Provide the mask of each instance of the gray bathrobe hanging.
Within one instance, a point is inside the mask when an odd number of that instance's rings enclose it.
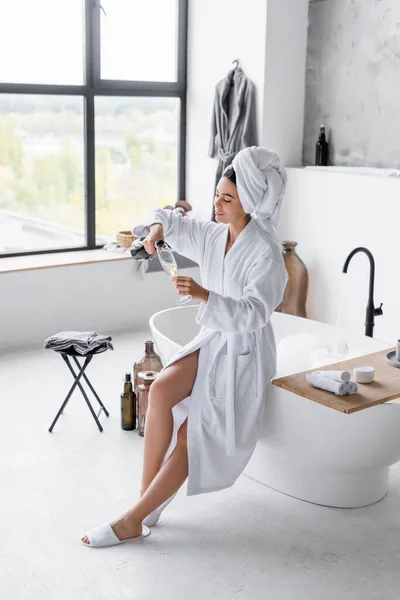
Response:
[[[212,158],[219,157],[215,186],[217,184],[225,167],[231,163],[235,155],[242,149],[249,146],[257,145],[257,132],[255,98],[255,84],[246,77],[241,67],[237,67],[229,72],[226,77],[217,84],[216,88],[211,127],[211,136],[208,156]],[[214,220],[214,207],[212,219]]]

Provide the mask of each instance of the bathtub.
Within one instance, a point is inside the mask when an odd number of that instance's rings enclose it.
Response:
[[[387,492],[390,466],[400,461],[400,403],[395,400],[350,414],[342,413],[277,387],[271,383],[268,388],[264,417],[260,437],[252,457],[244,471],[245,475],[275,490],[302,500],[330,507],[352,508],[370,505],[382,499]],[[271,318],[277,344],[277,378],[318,366],[315,362],[310,365],[307,352],[302,353],[300,365],[297,358],[284,355],[280,350],[287,340],[306,335],[324,340],[330,344],[338,339],[335,328],[320,322],[275,312]],[[164,364],[178,350],[195,336],[199,330],[195,317],[198,307],[191,305],[169,309],[156,313],[150,320],[150,326],[161,357]],[[346,358],[360,356],[391,347],[384,342],[351,332],[341,331],[338,338],[347,344]],[[339,356],[322,361],[320,365],[342,361],[343,356]]]

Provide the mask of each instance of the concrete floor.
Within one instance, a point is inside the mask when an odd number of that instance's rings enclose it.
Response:
[[[343,510],[320,507],[285,496],[243,476],[229,490],[187,498],[184,485],[150,537],[138,543],[97,550],[86,548],[80,543],[80,535],[94,526],[113,519],[126,510],[139,495],[143,440],[136,432],[121,431],[119,400],[123,376],[141,350],[148,333],[113,336],[116,350],[97,357],[87,372],[110,412],[110,418],[101,417],[105,431],[100,434],[81,396],[74,395],[51,435],[48,429],[72,380],[60,357],[49,351],[39,350],[0,356],[0,600],[188,600],[229,599],[314,600],[399,600],[400,593],[400,465],[392,468],[389,491],[382,501],[368,508]]]

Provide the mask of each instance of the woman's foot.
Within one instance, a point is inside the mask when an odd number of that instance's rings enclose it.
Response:
[[[115,534],[120,541],[127,539],[134,538],[142,535],[142,524],[127,517],[124,516],[110,523],[111,526]],[[81,538],[81,539],[85,544],[90,545],[90,542],[86,535]]]

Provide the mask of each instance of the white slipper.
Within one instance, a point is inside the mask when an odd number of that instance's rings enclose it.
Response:
[[[95,548],[107,547],[124,543],[130,541],[135,541],[141,539],[150,535],[151,531],[146,525],[142,525],[142,534],[136,537],[123,540],[119,540],[108,522],[89,531],[85,536],[89,539],[90,545],[82,541],[85,546]]]
[[[157,524],[161,515],[162,512],[172,500],[176,495],[177,492],[174,494],[156,509],[149,514],[143,521],[143,524],[147,526],[147,527],[151,527]]]

